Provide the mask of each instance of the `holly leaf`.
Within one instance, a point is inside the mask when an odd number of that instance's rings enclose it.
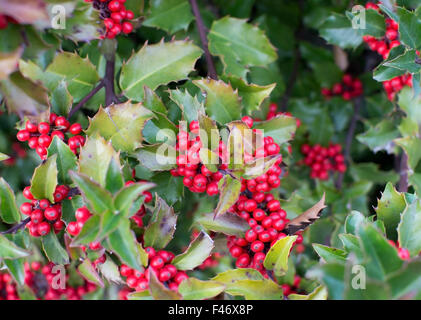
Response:
[[[407,137],[403,138],[395,139],[394,142],[398,145],[403,148],[404,152],[408,155],[408,162],[409,168],[413,171],[415,171],[415,169],[421,159],[421,142],[419,138],[417,137]]]
[[[205,79],[195,80],[192,82],[206,93],[206,97],[205,108],[206,112],[212,119],[217,121],[222,124],[228,123],[241,117],[241,105],[237,90],[235,92],[231,86],[231,85],[225,83],[221,80]]]
[[[144,245],[153,247],[157,249],[165,248],[168,243],[170,242],[173,237],[176,228],[177,216],[174,212],[173,208],[168,206],[168,205],[163,199],[156,195],[156,201],[155,206],[152,217],[149,224],[145,230],[144,237]]]
[[[157,44],[151,45],[146,44],[125,63],[123,64],[120,79],[120,85],[126,97],[139,101],[143,99],[143,87],[146,86],[154,90],[159,86],[174,81],[179,81],[187,78],[188,74],[194,70],[194,66],[197,60],[202,54],[202,50],[191,42],[185,41],[172,41],[166,43],[162,41]]]
[[[54,89],[51,93],[51,109],[54,113],[65,116],[69,114],[69,113],[72,108],[73,102],[73,98],[67,88],[67,83],[65,80],[61,80]]]
[[[104,287],[104,284],[101,278],[94,267],[92,262],[88,259],[84,259],[84,260],[77,268],[78,272],[88,281],[93,283],[102,288]]]
[[[36,116],[48,110],[49,106],[49,101],[46,89],[43,87],[27,79],[19,72],[15,72],[10,75],[8,79],[0,80],[0,91],[5,99],[6,105],[9,111],[17,114],[22,118],[25,116]]]
[[[111,106],[106,109],[100,108],[97,114],[90,121],[89,127],[86,132],[88,136],[92,136],[97,133],[107,140],[110,140],[115,149],[127,152],[134,152],[134,150],[141,146],[142,136],[142,130],[145,125],[146,121],[154,116],[152,112],[145,108],[141,103],[137,104],[132,104],[130,101],[125,103]]]
[[[310,293],[306,295],[298,294],[292,294],[288,295],[288,299],[291,300],[327,300],[328,296],[327,288],[321,285],[316,288]]]
[[[17,47],[15,51],[9,52],[0,52],[0,80],[3,80],[8,78],[8,76],[16,70],[18,62],[23,52],[23,47]]]
[[[271,92],[275,89],[276,83],[274,83],[264,86],[260,86],[256,84],[251,83],[249,84],[245,81],[243,79],[231,76],[232,77],[228,77],[228,81],[234,89],[238,90],[238,93],[241,98],[241,101],[244,107],[244,111],[249,115],[258,110],[264,100],[270,97]]]
[[[238,19],[227,16],[213,22],[210,30],[208,34],[209,45],[209,49],[212,54],[220,57],[224,65],[224,73],[228,75],[230,74],[245,79],[250,66],[265,66],[273,62],[277,59],[277,55],[276,50],[270,42],[264,32],[256,26],[250,24],[244,19]]]
[[[149,188],[155,187],[153,183],[138,182],[140,183],[135,183],[124,187],[117,193],[114,199],[114,205],[116,209],[122,212],[126,212],[132,205],[135,200],[141,196],[145,191],[151,189]]]
[[[387,235],[393,239],[396,239],[397,234],[397,230],[396,230],[401,219],[401,213],[405,211],[406,205],[405,197],[403,193],[399,193],[394,187],[392,183],[388,182],[386,186],[384,191],[381,197],[378,201],[377,206],[375,209],[377,216],[379,220],[383,221],[386,229]]]
[[[3,259],[17,259],[26,257],[30,255],[30,253],[26,250],[18,246],[13,242],[7,239],[4,235],[0,234],[0,258]]]
[[[321,37],[325,39],[329,44],[336,45],[344,49],[349,48],[355,48],[359,46],[362,42],[362,38],[357,30],[357,29],[352,28],[351,20],[350,22],[345,15],[332,12],[328,18],[324,20],[323,24],[319,28],[319,32]]]
[[[84,145],[81,149],[79,157],[79,172],[87,176],[95,181],[102,186],[106,186],[106,179],[109,166],[112,158],[119,164],[119,159],[118,155],[113,148],[110,141],[106,143],[105,139],[97,134],[93,135],[95,136],[88,137]]]
[[[243,219],[236,214],[226,212],[225,214],[215,217],[214,213],[208,213],[200,215],[198,219],[197,217],[195,221],[205,229],[215,232],[220,232],[226,235],[230,235],[235,236],[242,237],[249,228],[247,221]]]
[[[180,30],[187,30],[190,23],[194,18],[191,12],[190,3],[186,0],[153,0],[150,2],[149,13],[146,20],[142,22],[144,26],[155,27],[162,29],[172,34]]]
[[[60,243],[56,235],[52,230],[51,232],[50,232],[46,235],[41,238],[42,243],[42,247],[46,255],[49,260],[50,261],[56,264],[62,264],[64,265],[69,263],[69,256],[67,252]]]
[[[235,203],[238,199],[240,195],[241,191],[241,181],[233,178],[229,175],[225,175],[219,184],[219,188],[220,192],[219,201],[214,213],[216,218],[226,213]]]
[[[402,7],[396,7],[396,13],[394,17],[396,21],[399,25],[399,38],[402,43],[412,48],[417,50],[421,48],[421,37],[418,32],[421,27],[421,18],[416,12],[412,12]],[[390,12],[385,12],[388,14]]]
[[[48,156],[49,158],[54,155],[56,155],[56,161],[58,173],[58,183],[63,184],[70,184],[71,180],[68,173],[71,170],[76,170],[77,166],[77,159],[74,153],[70,150],[69,146],[65,143],[57,136],[55,136],[52,141],[48,149]]]
[[[175,266],[180,270],[192,270],[203,263],[210,255],[214,247],[214,243],[210,236],[204,232],[201,232],[190,244],[188,248],[181,254],[175,257],[172,263]]]
[[[0,176],[0,216],[3,221],[8,224],[11,224],[19,222],[21,217],[16,204],[16,199],[14,193],[12,189],[6,181]]]
[[[421,250],[421,232],[420,234],[421,226],[421,204],[419,200],[417,200],[407,206],[403,212],[397,229],[398,234],[398,238],[400,247],[408,249],[412,257],[417,256]]]
[[[36,168],[32,177],[31,182],[31,188],[30,190],[35,199],[48,199],[52,203],[54,203],[54,195],[55,189],[58,183],[58,178],[57,159],[57,155],[53,155],[46,160],[46,161]]]
[[[114,283],[118,283],[118,284],[123,282],[120,276],[119,268],[118,267],[109,256],[107,256],[105,262],[101,264],[97,265],[101,273],[109,282]]]
[[[156,145],[146,145],[141,148],[137,151],[136,156],[139,161],[142,165],[150,170],[155,171],[167,171],[172,169],[176,167],[176,158],[177,154],[175,149],[171,146],[166,143]]]
[[[297,237],[298,236],[288,236],[278,240],[273,246],[271,246],[267,254],[263,263],[264,267],[268,270],[273,270],[276,276],[282,276],[287,272],[288,268],[288,259],[290,251]]]
[[[393,147],[393,143],[392,141],[400,136],[399,132],[394,123],[390,119],[386,119],[379,122],[374,126],[370,126],[368,130],[364,133],[357,135],[357,140],[366,145],[374,152],[385,150],[390,153]]]
[[[181,296],[180,294],[176,292],[166,288],[158,279],[155,273],[156,272],[151,269],[150,268],[149,279],[149,291],[152,297],[156,300],[181,300]]]
[[[277,144],[280,145],[292,139],[296,129],[296,119],[292,117],[283,115],[279,115],[269,120],[258,122],[254,124],[253,129],[257,129],[261,130],[264,134],[264,136],[268,136],[272,137]]]
[[[105,188],[110,192],[113,194],[117,193],[118,191],[124,187],[124,179],[121,164],[114,158],[112,158],[109,165],[106,175],[106,180],[105,178],[106,183]]]
[[[249,180],[254,179],[266,173],[278,160],[282,158],[282,157],[279,153],[278,155],[265,157],[266,158],[258,158],[252,161],[245,164],[244,169],[244,174],[241,176],[245,179]]]
[[[386,27],[384,16],[377,11],[378,10],[369,9],[364,11],[365,15],[365,28],[356,28],[356,29],[360,35],[369,35],[377,38],[381,38],[385,35]],[[360,17],[352,12],[346,11],[346,15],[351,22],[356,19]]]
[[[184,300],[202,300],[211,298],[216,296],[223,292],[226,286],[218,282],[209,280],[207,281],[200,280],[195,278],[190,277],[179,284],[178,291],[182,296]]]
[[[197,96],[192,97],[187,90],[182,91],[179,89],[174,90],[170,90],[170,99],[175,102],[182,111],[185,119],[189,123],[193,121],[198,120],[198,114],[200,113],[204,114],[205,113],[203,104],[198,101]]]
[[[312,244],[313,247],[316,252],[324,261],[328,263],[333,262],[337,262],[341,263],[346,261],[347,253],[341,249],[335,248],[330,247],[319,244]]]
[[[130,221],[127,219],[122,221],[117,229],[108,236],[108,242],[111,249],[121,260],[123,262],[132,268],[141,271],[143,270],[138,244],[136,240],[136,236],[130,228]]]

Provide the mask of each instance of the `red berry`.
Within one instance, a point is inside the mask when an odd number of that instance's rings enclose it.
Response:
[[[242,119],[243,122],[250,128],[254,127],[253,126],[254,120],[249,116],[244,116]]]
[[[47,199],[41,199],[39,202],[39,207],[43,210],[44,210],[50,206],[50,201]]]
[[[27,130],[20,130],[17,134],[17,139],[22,142],[27,141],[30,137],[30,132]]]
[[[38,130],[38,126],[35,124],[29,121],[27,121],[25,126],[27,131],[28,130],[31,133],[36,133]]]
[[[25,202],[21,204],[20,209],[21,213],[25,215],[30,215],[32,211],[32,204],[28,202]]]
[[[122,25],[122,32],[126,34],[128,34],[132,32],[133,30],[133,25],[129,22],[123,22]]]
[[[164,265],[165,264],[164,259],[160,256],[156,256],[152,258],[150,262],[150,266],[155,269],[161,269]]]
[[[47,220],[52,221],[56,220],[59,216],[59,212],[53,207],[49,207],[44,210],[44,216]]]
[[[250,249],[254,252],[259,252],[263,250],[264,248],[264,243],[261,241],[257,240],[255,241],[251,244]]]
[[[34,198],[30,190],[31,188],[32,187],[28,186],[26,187],[25,187],[23,191],[23,195],[26,199],[30,200],[34,200]]]
[[[51,229],[50,224],[46,222],[41,222],[38,226],[38,233],[42,236],[43,236],[49,233]]]
[[[84,223],[85,222],[91,217],[91,214],[89,210],[85,207],[80,207],[82,208],[78,208],[75,213],[76,220]]]
[[[68,120],[64,117],[62,116],[60,116],[55,119],[55,124],[57,127],[61,127],[65,129],[66,130],[68,129],[70,124],[69,124]]]
[[[78,123],[75,123],[70,126],[69,131],[71,134],[76,135],[80,134],[82,130],[82,126]]]
[[[31,216],[31,220],[33,224],[38,224],[44,220],[44,215],[42,211],[43,210],[37,209],[33,211],[32,210]]]
[[[122,6],[120,2],[116,0],[114,0],[109,2],[108,7],[111,11],[115,12],[120,11],[120,10]]]
[[[45,122],[41,122],[40,124],[39,122],[38,128],[38,132],[41,134],[48,134],[50,130],[50,126],[49,123]]]
[[[76,221],[75,221],[68,223],[67,229],[68,233],[73,236],[77,236],[79,234],[80,230],[78,225]]]

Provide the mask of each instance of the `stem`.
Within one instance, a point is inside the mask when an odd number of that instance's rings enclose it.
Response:
[[[104,87],[104,82],[102,79],[99,84],[93,89],[92,89],[90,93],[83,98],[76,106],[71,109],[67,118],[70,119],[81,107],[97,93],[100,89]]]
[[[362,96],[360,96],[353,101],[354,113],[347,133],[344,150],[344,155],[347,165],[351,164],[350,163],[351,157],[350,155],[351,147],[355,132],[357,123],[359,116],[363,103],[364,100]],[[339,173],[335,182],[335,185],[338,190],[342,189],[344,177],[344,173]]]
[[[103,80],[105,88],[106,94],[105,101],[106,107],[114,103],[118,103],[120,102],[117,96],[116,96],[114,84],[115,62],[115,53],[109,57],[106,57],[106,69],[105,76]]]
[[[400,178],[398,186],[398,191],[401,192],[407,192],[409,183],[408,182],[408,168],[409,170],[408,163],[408,156],[407,154],[404,150],[401,156],[400,161],[399,172]]]
[[[14,225],[13,227],[5,231],[0,232],[0,234],[12,234],[16,232],[21,229],[23,229],[26,225],[27,224],[31,221],[31,218],[29,217],[27,218],[19,223],[19,224]]]
[[[195,17],[198,30],[203,49],[204,51],[208,69],[208,76],[213,79],[215,80],[217,79],[217,75],[213,60],[211,55],[209,51],[208,45],[206,28],[204,25],[196,0],[189,0],[193,13]]]

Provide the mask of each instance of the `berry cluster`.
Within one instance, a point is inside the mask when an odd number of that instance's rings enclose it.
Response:
[[[361,81],[357,78],[352,77],[350,74],[344,74],[342,80],[342,82],[334,84],[332,88],[322,88],[321,92],[324,97],[329,98],[333,96],[342,96],[343,99],[347,101],[359,96],[363,93],[363,86]]]
[[[81,300],[85,294],[95,291],[97,289],[96,285],[88,281],[84,280],[82,285],[72,286],[69,282],[69,276],[66,274],[64,289],[57,288],[53,285],[58,274],[52,272],[55,265],[51,262],[43,266],[40,262],[35,261],[30,263],[25,262],[24,267],[24,282],[31,290],[37,298],[39,300],[57,300],[61,299],[70,300]],[[16,284],[10,274],[0,272],[0,300],[20,300]]]
[[[104,21],[105,29],[105,34],[101,35],[101,39],[107,38],[112,39],[121,33],[128,34],[133,31],[133,27],[132,23],[128,21],[134,19],[134,14],[132,10],[127,10],[124,4],[127,0],[85,0],[85,2],[92,2],[95,9],[100,11],[100,18]]]
[[[142,228],[143,226],[143,218],[146,213],[146,209],[144,204],[146,203],[146,204],[151,202],[153,198],[152,193],[149,191],[145,191],[142,193],[144,197],[144,202],[136,213],[131,218],[136,224],[139,228]],[[128,181],[124,184],[127,186],[136,183],[133,181]]]
[[[145,268],[144,273],[133,269],[123,264],[120,268],[120,274],[124,277],[126,277],[126,283],[128,287],[138,292],[144,291],[149,288],[149,280],[150,272],[155,272],[158,280],[171,290],[176,291],[178,290],[178,285],[184,280],[188,278],[187,274],[183,271],[179,271],[174,265],[170,264],[174,258],[174,254],[168,251],[163,250],[155,251],[155,249],[151,247],[146,247],[145,249],[148,255],[149,265]]]
[[[239,268],[254,268],[258,270],[264,275],[266,275],[266,271],[263,266],[263,262],[269,249],[280,239],[286,237],[286,234],[282,232],[285,228],[288,221],[286,211],[282,209],[279,201],[275,199],[273,195],[269,193],[259,193],[259,197],[253,196],[248,192],[243,193],[237,202],[229,211],[237,214],[248,222],[250,229],[246,231],[244,238],[232,236],[228,237],[227,245],[230,253],[236,260],[236,266]],[[301,243],[303,239],[299,234],[295,243]]]
[[[408,249],[400,247],[399,243],[398,241],[394,242],[393,240],[388,240],[388,241],[393,247],[397,248],[398,252],[398,256],[403,260],[409,260],[410,258],[410,253]]]
[[[174,176],[183,176],[183,183],[191,192],[201,193],[205,192],[210,196],[218,195],[218,183],[224,175],[218,171],[213,173],[205,166],[201,162],[199,152],[202,146],[199,134],[199,125],[198,121],[192,121],[189,125],[190,134],[185,131],[179,131],[177,138],[176,150],[181,153],[176,157],[177,168],[171,170],[170,173]],[[224,144],[220,141],[219,150],[220,154],[226,150]],[[219,166],[221,170],[227,169],[226,163]]]
[[[49,122],[40,122],[39,124],[35,124],[28,120],[25,125],[25,129],[20,130],[17,134],[17,139],[22,142],[27,141],[30,148],[34,149],[43,161],[47,158],[48,149],[54,136],[58,136],[62,140],[66,142],[73,153],[77,154],[79,148],[84,145],[85,141],[84,137],[80,135],[82,128],[79,123],[70,124],[68,120],[64,117],[51,113],[50,115]],[[66,137],[66,132],[73,136],[70,137]]]
[[[75,236],[79,234],[87,220],[92,216],[92,214],[88,209],[87,207],[83,207],[79,208],[75,211],[75,215],[76,221],[69,222],[67,226],[67,231],[70,235]]]
[[[385,36],[379,39],[372,36],[367,35],[363,37],[364,42],[366,42],[371,50],[375,51],[383,57],[383,59],[387,59],[389,55],[391,49],[400,45],[401,43],[399,40],[399,26],[397,22],[389,18],[385,18],[386,27],[386,31]],[[412,87],[412,74],[406,74],[383,82],[383,85],[386,92],[389,100],[393,101],[397,93],[402,90],[403,86],[408,86]],[[375,10],[380,12],[380,7],[376,4],[370,2],[366,4],[366,8]]]
[[[18,24],[18,22],[13,18],[9,16],[2,14],[0,14],[0,30],[7,28],[7,27],[9,23]]]
[[[23,194],[26,199],[31,200],[31,202],[24,202],[20,207],[21,213],[30,217],[30,221],[26,225],[31,236],[35,237],[44,236],[52,230],[56,233],[59,233],[65,226],[64,222],[61,220],[62,210],[61,202],[68,197],[70,189],[64,185],[58,185],[55,190],[54,195],[54,201],[53,205],[48,199],[41,199],[39,200],[35,199],[30,190],[29,186],[23,190]]]
[[[327,180],[329,177],[329,171],[335,171],[343,173],[346,171],[347,167],[345,163],[345,159],[342,153],[342,149],[341,145],[337,144],[330,144],[329,147],[324,147],[318,144],[311,146],[307,144],[303,144],[301,148],[301,152],[305,157],[303,163],[311,168],[310,177],[314,179]]]

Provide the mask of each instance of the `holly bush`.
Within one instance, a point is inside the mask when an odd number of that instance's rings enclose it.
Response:
[[[171,0],[0,0],[0,300],[31,299],[160,299],[250,299],[275,300],[352,299],[421,299],[421,198],[421,141],[419,136],[421,119],[421,4],[416,0],[359,1],[309,0],[305,1],[235,0],[221,1]]]

